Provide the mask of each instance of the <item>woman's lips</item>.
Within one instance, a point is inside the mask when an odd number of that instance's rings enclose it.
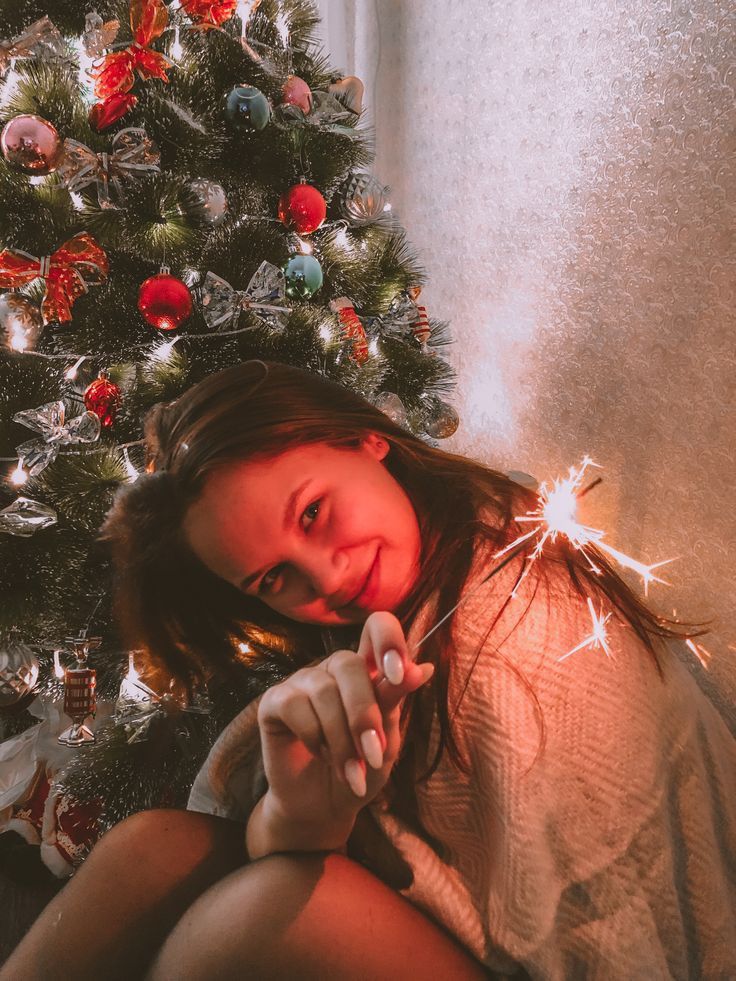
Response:
[[[379,560],[380,550],[378,548],[374,560],[364,585],[355,598],[349,602],[348,606],[364,608],[370,604],[374,598],[378,588],[379,580],[380,564]]]

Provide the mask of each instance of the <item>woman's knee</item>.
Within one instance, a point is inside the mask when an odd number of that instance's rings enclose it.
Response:
[[[104,866],[111,875],[115,867],[120,866],[128,879],[132,868],[136,870],[136,877],[141,884],[152,879],[167,879],[175,882],[186,878],[204,866],[219,870],[221,876],[246,861],[243,826],[237,823],[190,811],[160,809],[140,812],[122,821],[103,836],[93,849],[85,865],[92,869]]]
[[[319,979],[397,978],[435,976],[434,968],[447,968],[457,979],[483,977],[472,959],[448,936],[399,895],[356,863],[336,853],[270,855],[237,871],[203,894],[188,910],[162,948],[150,977],[156,981],[175,977],[185,981],[215,977],[223,980],[248,975],[267,981],[284,978]]]

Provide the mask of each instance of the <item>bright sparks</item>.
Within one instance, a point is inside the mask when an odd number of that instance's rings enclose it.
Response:
[[[614,548],[604,541],[605,532],[579,523],[577,519],[577,506],[579,497],[587,491],[582,486],[586,470],[590,467],[600,468],[586,455],[578,468],[571,467],[567,478],[555,480],[550,488],[545,481],[539,489],[539,508],[515,519],[520,523],[533,524],[534,528],[526,534],[521,536],[495,556],[500,557],[516,548],[527,540],[537,539],[529,558],[520,581],[527,575],[533,563],[541,554],[547,541],[555,542],[559,535],[564,535],[575,549],[583,554],[593,572],[597,574],[601,571],[586,549],[590,546],[594,546],[606,554],[622,567],[631,569],[642,577],[645,595],[651,582],[667,583],[653,574],[654,570],[668,563],[671,559],[647,565]]]
[[[562,661],[573,654],[583,649],[589,648],[594,650],[603,649],[607,657],[611,657],[611,651],[609,646],[606,625],[612,615],[611,611],[603,616],[603,610],[596,614],[592,600],[588,597],[587,602],[591,618],[592,633],[557,660]]]

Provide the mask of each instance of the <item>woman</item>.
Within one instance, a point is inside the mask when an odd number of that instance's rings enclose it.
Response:
[[[513,517],[534,505],[533,495],[496,472],[418,441],[354,394],[313,375],[283,365],[248,362],[210,377],[149,418],[147,430],[152,472],[122,492],[104,528],[116,556],[121,617],[132,642],[154,662],[190,684],[232,676],[259,677],[265,692],[225,729],[195,785],[190,806],[210,814],[151,812],[114,828],[21,945],[2,976],[47,977],[50,966],[82,977],[151,970],[151,977],[479,977],[495,974],[551,978],[736,977],[735,849],[736,747],[727,729],[671,649],[679,630],[650,612],[598,555],[599,574],[562,542],[544,554],[526,577],[522,555],[477,588],[499,564],[497,553],[521,533]],[[565,657],[590,631],[589,598],[608,622],[612,659],[598,651]],[[425,634],[461,600],[461,605],[424,641]]]

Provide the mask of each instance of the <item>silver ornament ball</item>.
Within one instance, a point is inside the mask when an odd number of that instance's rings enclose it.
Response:
[[[438,439],[447,439],[455,433],[459,425],[459,416],[455,409],[449,404],[437,399],[432,405],[425,417],[424,430],[430,437]]]
[[[21,639],[18,631],[14,630],[0,642],[0,708],[7,708],[19,702],[32,690],[38,679],[39,663],[34,653]]]
[[[351,174],[339,190],[337,196],[338,209],[341,215],[349,221],[353,226],[361,226],[370,224],[379,220],[384,216],[387,202],[386,195],[388,189],[372,175],[367,173],[357,172]]]
[[[219,183],[205,178],[198,178],[189,182],[181,195],[180,204],[182,209],[187,216],[204,225],[215,227],[221,224],[227,216],[229,207],[225,190]]]

